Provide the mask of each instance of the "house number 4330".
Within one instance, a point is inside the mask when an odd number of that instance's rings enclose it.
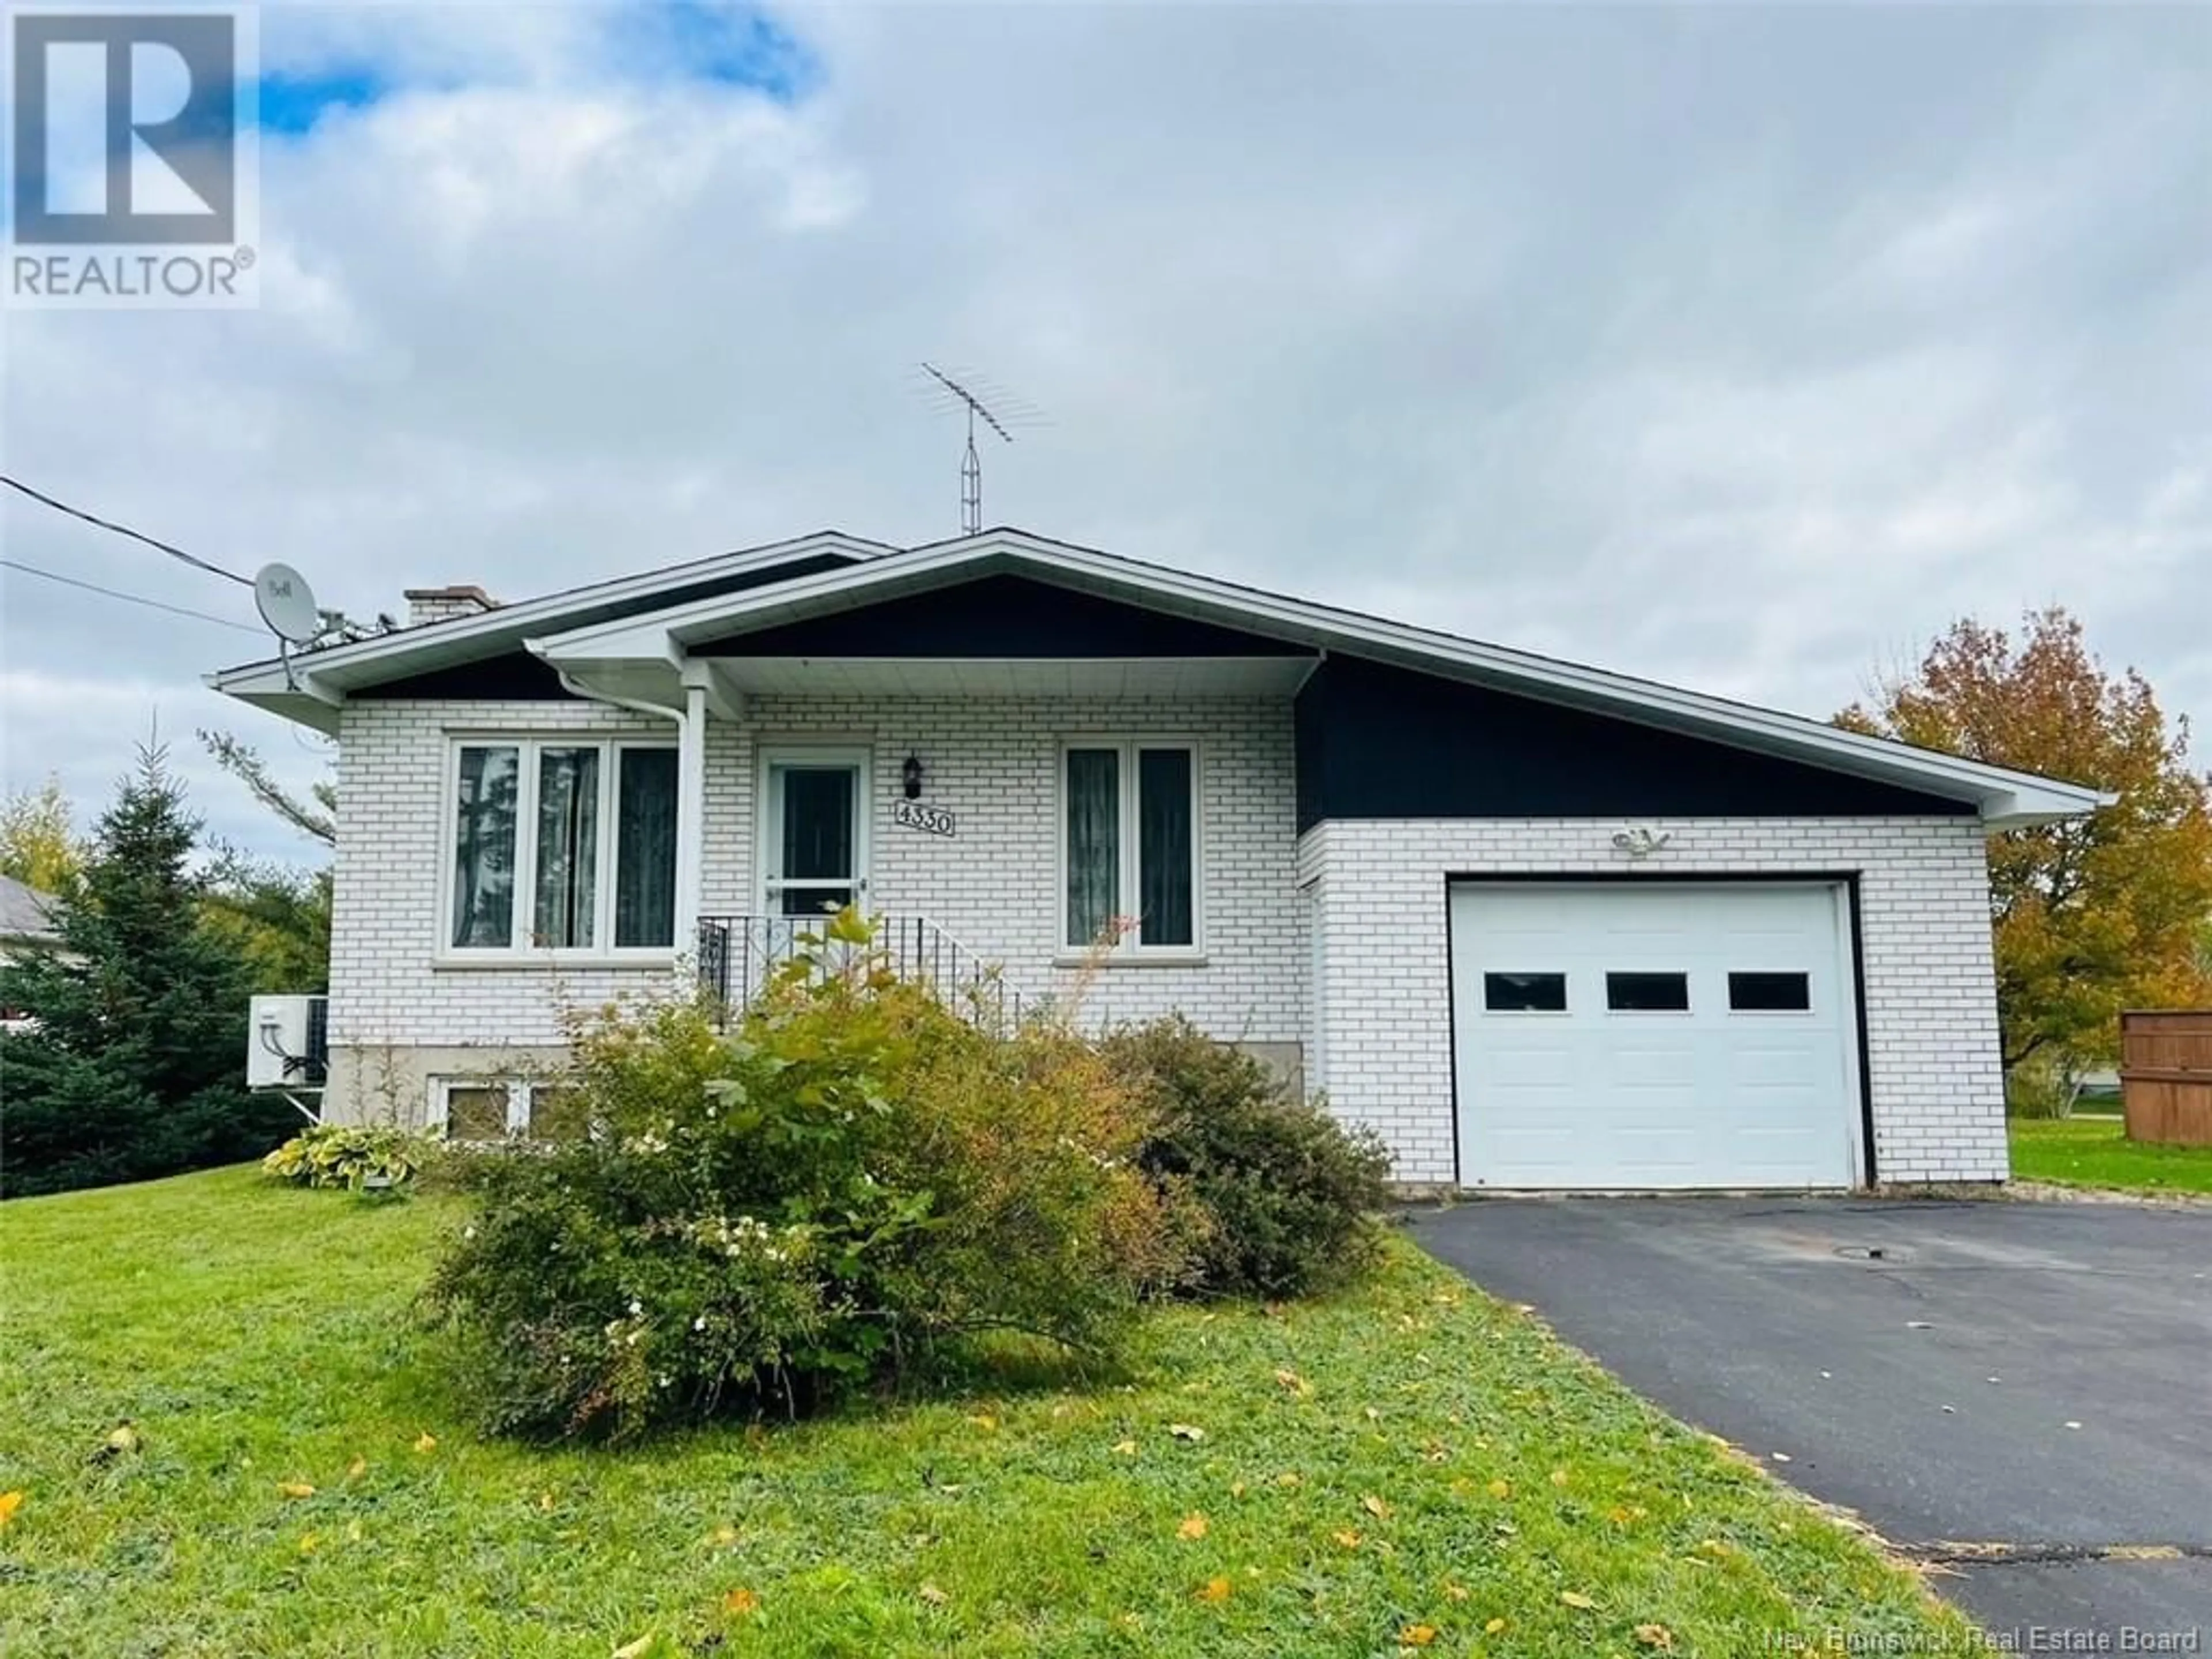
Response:
[[[954,815],[949,811],[910,800],[901,799],[894,802],[894,821],[897,824],[937,836],[951,837],[957,833]]]

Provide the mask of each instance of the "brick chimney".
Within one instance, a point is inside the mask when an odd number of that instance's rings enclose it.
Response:
[[[473,585],[457,585],[441,587],[404,590],[404,597],[409,604],[407,626],[415,627],[480,614],[498,608],[498,604],[480,587]]]

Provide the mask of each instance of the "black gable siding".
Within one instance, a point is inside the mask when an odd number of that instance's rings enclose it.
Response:
[[[562,685],[556,670],[523,649],[512,648],[475,660],[354,690],[347,695],[360,700],[409,699],[551,701],[573,700],[574,696]]]
[[[829,615],[742,634],[693,647],[693,654],[701,656],[899,659],[1110,659],[1312,655],[1311,647],[1144,608],[1017,575],[993,575]]]
[[[552,701],[574,699],[560,684],[556,672],[518,647],[504,647],[469,662],[355,689],[349,696],[367,699],[435,698],[464,701],[505,700]],[[595,624],[844,568],[856,562],[850,555],[824,552],[580,611],[560,621],[560,630]]]
[[[1966,815],[1972,805],[1522,696],[1356,659],[1331,656],[1307,682],[1296,703],[1297,808],[1301,831],[1326,818]]]

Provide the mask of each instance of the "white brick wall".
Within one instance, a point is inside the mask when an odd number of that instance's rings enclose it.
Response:
[[[1030,991],[1069,989],[1076,975],[1058,963],[1056,764],[1063,737],[1192,737],[1200,744],[1205,965],[1108,969],[1085,993],[1085,1019],[1117,1021],[1179,1008],[1216,1036],[1258,1042],[1306,1042],[1308,1075],[1346,1115],[1377,1125],[1392,1144],[1402,1181],[1454,1180],[1444,883],[1447,873],[1613,872],[1859,873],[1878,1176],[1894,1181],[2001,1178],[2005,1159],[1982,832],[1972,818],[1681,820],[1660,855],[1632,866],[1609,842],[1615,823],[1579,820],[1340,821],[1296,836],[1291,714],[1281,701],[812,700],[756,697],[744,722],[709,727],[703,910],[720,915],[758,909],[755,799],[763,744],[851,742],[871,754],[872,908],[929,917]],[[350,703],[343,720],[331,981],[333,1048],[353,1052],[345,1076],[374,1071],[377,1049],[540,1048],[558,1041],[558,1011],[656,981],[650,969],[438,967],[438,900],[448,857],[443,775],[450,731],[668,735],[670,725],[592,703],[389,702]],[[926,802],[957,814],[958,836],[937,838],[891,823],[901,763],[911,750],[927,767]],[[351,1109],[334,1084],[333,1112]]]
[[[444,815],[448,732],[539,732],[669,737],[673,726],[594,702],[394,701],[349,702],[341,720],[337,787],[341,805],[334,868],[330,1024],[333,1048],[548,1044],[558,1041],[561,998],[586,1006],[654,978],[636,969],[564,970],[556,977],[541,967],[436,969],[441,890],[453,852]]]
[[[1319,884],[1317,960],[1326,961],[1317,994],[1316,1079],[1341,1115],[1376,1126],[1394,1147],[1401,1181],[1446,1182],[1455,1179],[1445,892],[1448,874],[1744,872],[1859,875],[1866,1029],[1878,1179],[1891,1182],[2002,1180],[2007,1166],[1983,830],[1973,818],[1668,820],[1674,840],[1656,856],[1632,862],[1610,843],[1617,822],[1585,820],[1336,821],[1316,826],[1300,840],[1300,879]]]
[[[1292,878],[1296,851],[1291,710],[1281,701],[805,700],[753,697],[744,723],[709,726],[702,910],[708,915],[757,911],[756,799],[762,744],[855,743],[872,755],[870,907],[889,914],[925,915],[985,957],[1003,963],[1008,981],[1030,992],[1068,991],[1077,975],[1055,963],[1059,909],[1055,787],[1060,739],[1084,735],[1190,737],[1200,747],[1203,966],[1115,966],[1097,975],[1081,1004],[1087,1022],[1138,1018],[1178,1007],[1217,1036],[1255,1042],[1297,1042],[1304,1024],[1304,917]],[[335,1048],[545,1045],[557,1040],[561,1004],[589,1006],[657,980],[649,969],[437,966],[439,896],[449,856],[443,792],[449,732],[669,735],[671,724],[585,702],[383,701],[349,704],[341,730],[341,823],[335,870],[331,1020]],[[927,804],[955,812],[958,835],[947,840],[892,824],[901,763],[910,750],[925,762]]]

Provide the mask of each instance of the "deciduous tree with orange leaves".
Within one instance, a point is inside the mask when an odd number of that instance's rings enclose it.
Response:
[[[1993,836],[1989,854],[2003,1060],[2008,1073],[2027,1060],[2072,1065],[2109,1060],[2118,1050],[2118,1015],[2124,1008],[2212,1005],[2212,979],[2197,950],[2212,913],[2212,817],[2206,776],[2189,765],[2186,718],[2166,719],[2147,680],[2132,668],[2111,674],[2087,647],[2079,620],[2057,606],[2025,616],[2018,636],[1966,617],[1935,641],[1917,669],[1878,684],[1871,708],[1856,703],[1835,717],[1839,726],[2098,787],[2118,795],[2118,802],[2087,817]]]

